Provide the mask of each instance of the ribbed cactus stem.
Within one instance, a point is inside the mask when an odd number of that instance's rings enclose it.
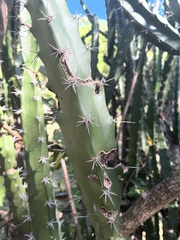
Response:
[[[61,0],[61,4],[57,1],[50,2],[37,0],[28,0],[25,5],[30,13],[32,20],[32,26],[31,30],[37,41],[40,50],[38,54],[44,63],[47,71],[48,79],[48,86],[57,96],[61,109],[57,120],[64,136],[66,148],[66,152],[73,165],[77,181],[82,193],[84,202],[90,215],[92,223],[100,239],[117,239],[119,236],[119,215],[121,200],[121,190],[122,184],[121,180],[122,169],[118,160],[115,139],[115,124],[107,109],[104,95],[103,82],[96,82],[91,78],[90,61],[90,51],[83,44],[79,36],[77,20],[72,17],[67,8],[65,0]]]
[[[16,226],[20,225],[19,226],[18,228],[19,232],[28,233],[29,230],[30,232],[30,222],[25,220],[27,215],[28,215],[29,209],[26,192],[26,188],[25,184],[22,183],[22,179],[20,176],[19,170],[18,169],[14,169],[15,163],[15,156],[14,143],[12,137],[13,136],[9,136],[3,135],[0,139],[0,172],[3,173],[4,177],[4,185],[6,188],[6,196],[9,201],[10,210],[12,211],[13,215],[13,222]]]
[[[25,8],[21,14],[22,28],[26,27],[28,31],[21,29],[21,40],[23,52],[23,58],[25,62],[22,77],[22,85],[20,97],[21,101],[21,113],[23,132],[23,137],[25,148],[25,158],[27,174],[28,194],[29,206],[31,222],[32,226],[31,233],[28,235],[30,239],[42,240],[47,239],[61,239],[60,226],[60,222],[57,215],[56,208],[56,204],[53,190],[55,183],[51,176],[48,152],[48,148],[46,140],[46,132],[44,120],[44,115],[40,89],[37,85],[36,72],[40,67],[39,61],[36,60],[37,56],[37,47],[36,42],[30,31],[30,17],[28,12]],[[26,24],[24,27],[23,20]]]
[[[161,16],[158,12],[153,12],[150,8],[149,4],[144,0],[118,0],[120,3],[122,8],[128,13],[135,23],[140,27],[141,31],[147,39],[147,40],[151,42],[160,48],[160,49],[168,52],[175,55],[180,55],[180,35],[177,29],[172,26],[165,17]],[[177,2],[175,1],[170,1],[173,2]]]
[[[25,155],[27,174],[28,192],[29,200],[30,216],[32,220],[32,233],[35,239],[59,239],[60,235],[59,230],[59,221],[56,215],[56,205],[53,192],[53,182],[50,175],[50,170],[48,153],[48,149],[46,141],[46,133],[44,123],[43,109],[41,100],[40,93],[36,87],[31,81],[35,78],[35,74],[30,71],[25,70],[23,77],[22,85],[21,104],[22,114],[21,112],[23,127],[24,135],[23,137],[25,145]]]

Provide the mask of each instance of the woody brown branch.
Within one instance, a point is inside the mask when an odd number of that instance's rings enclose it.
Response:
[[[173,175],[168,177],[161,182],[155,186],[148,192],[147,193],[143,193],[139,199],[123,214],[121,218],[120,229],[122,236],[126,237],[136,229],[143,223],[148,219],[165,207],[174,200],[180,196],[180,170],[179,168]]]

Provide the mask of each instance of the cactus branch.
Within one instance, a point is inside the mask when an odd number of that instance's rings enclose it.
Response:
[[[118,0],[120,3],[122,8],[126,10],[126,12],[130,15],[133,20],[140,28],[145,34],[147,40],[151,42],[157,46],[162,50],[167,51],[172,54],[176,55],[180,55],[180,35],[177,29],[176,29],[168,22],[166,18],[163,17],[157,13],[152,12],[149,5],[148,4],[145,0],[140,1],[138,0]]]
[[[121,133],[123,128],[125,118],[131,102],[134,91],[134,88],[136,84],[138,77],[140,71],[139,71],[143,62],[145,54],[145,51],[147,43],[145,40],[142,48],[142,51],[138,62],[137,67],[132,80],[131,86],[128,97],[124,110],[122,115],[122,119],[120,127],[119,127],[116,139],[116,142],[118,142],[120,138]]]

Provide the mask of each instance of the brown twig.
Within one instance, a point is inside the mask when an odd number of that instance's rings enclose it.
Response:
[[[78,222],[77,213],[74,202],[72,195],[70,183],[67,169],[66,164],[64,159],[63,157],[60,161],[62,168],[63,173],[65,181],[65,184],[68,192],[68,196],[69,200],[72,213],[76,229],[78,238],[80,240],[82,240],[82,237],[79,224]]]
[[[134,91],[135,86],[138,78],[139,72],[140,69],[144,58],[146,46],[147,44],[146,40],[143,45],[141,55],[138,62],[136,70],[133,77],[131,86],[128,97],[124,110],[122,115],[121,124],[118,131],[116,139],[116,143],[118,143],[123,128],[125,117],[126,119],[126,115],[130,105]]]

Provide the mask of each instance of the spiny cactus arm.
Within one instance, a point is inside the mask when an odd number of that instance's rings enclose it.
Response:
[[[53,182],[50,175],[50,170],[48,153],[46,141],[46,133],[44,123],[43,109],[41,99],[40,93],[36,86],[32,82],[33,79],[35,79],[35,73],[25,70],[23,75],[22,86],[21,103],[21,107],[22,113],[21,113],[23,128],[24,135],[23,136],[25,147],[25,156],[27,175],[28,190],[29,200],[30,216],[32,220],[32,233],[35,239],[48,239],[55,238],[59,239],[60,235],[59,228],[59,221],[56,215],[56,205],[53,192]]]
[[[158,115],[158,110],[159,112],[158,105],[158,101],[155,101],[158,97],[157,97],[159,93],[160,88],[163,84],[162,71],[161,72],[162,67],[161,65],[163,62],[163,56],[162,52],[157,49],[156,48],[155,61],[155,65],[156,67],[154,72],[153,73],[154,89],[154,93],[155,97],[153,97],[154,101],[154,136],[153,142],[157,141],[156,143],[157,149],[154,149],[154,154],[155,162],[154,160],[155,167],[154,174],[155,172],[154,178],[154,182],[156,183],[158,182],[160,177],[164,178],[170,175],[172,172],[171,164],[169,155],[168,151],[168,147],[166,141],[166,140],[162,126],[162,123]],[[161,165],[161,171],[158,171],[157,160],[157,155],[159,155],[159,157]]]
[[[173,114],[173,143],[178,145],[180,140],[180,128],[179,130],[180,124],[180,94],[179,96],[180,90],[180,83],[179,79],[180,75],[180,59],[178,58],[176,58],[175,61],[176,67],[173,76],[173,80],[172,80],[174,84],[173,91],[174,99]]]
[[[114,134],[114,123],[107,110],[102,82],[97,83],[92,80],[90,68],[90,51],[83,45],[78,32],[77,20],[72,17],[69,12],[66,5],[66,1],[62,0],[60,7],[58,1],[51,2],[36,0],[28,0],[25,5],[30,13],[32,20],[32,26],[31,30],[37,40],[40,49],[39,54],[46,67],[48,78],[48,85],[52,91],[56,94],[61,106],[61,110],[57,120],[61,127],[65,142],[67,154],[73,165],[78,184],[82,192],[84,202],[87,208],[98,236],[102,239],[118,238],[119,234],[119,214],[122,182],[118,176],[123,173],[116,156],[116,146]]]
[[[174,59],[172,55],[168,55],[170,56],[167,56],[167,60],[166,60],[164,65],[162,78],[163,78],[161,83],[161,87],[159,93],[158,99],[159,99],[158,103],[158,107],[160,111],[161,111],[165,108],[167,99],[168,98],[168,94],[170,90],[174,72],[175,72],[176,67],[175,58]]]
[[[106,2],[106,6],[108,17],[108,51],[107,56],[103,57],[110,66],[110,70],[109,74],[108,79],[115,79],[111,82],[110,86],[105,86],[106,94],[106,100],[107,104],[108,104],[114,94],[115,84],[116,86],[116,81],[119,80],[121,94],[123,94],[122,89],[123,91],[124,83],[122,86],[123,78],[122,80],[123,73],[122,75],[123,67],[123,62],[126,57],[130,46],[130,42],[131,42],[134,35],[134,24],[131,23],[125,18],[124,13],[121,9],[118,9],[119,5],[118,1],[115,0],[111,1],[107,0]]]
[[[141,117],[141,113],[143,108],[142,101],[143,82],[144,79],[143,78],[142,67],[141,67],[137,83],[134,90],[132,107],[131,116],[131,121],[135,123],[133,124],[131,124],[130,127],[130,134],[129,147],[128,160],[128,164],[131,166],[136,166],[138,161],[139,144],[140,136],[139,132],[141,125],[141,121],[142,121]],[[131,169],[128,174],[130,175],[132,173]]]
[[[125,9],[127,12],[132,18],[140,27],[145,34],[147,38],[147,40],[151,42],[157,46],[161,49],[175,55],[180,55],[180,35],[178,31],[171,25],[169,23],[166,19],[158,14],[152,12],[148,4],[145,0],[137,1],[139,0],[118,0],[120,3],[123,9]]]
[[[158,117],[156,115],[155,122],[155,127],[157,143],[157,149],[158,149],[156,153],[157,154],[159,155],[161,166],[161,176],[162,178],[166,178],[168,176],[172,173],[172,168],[168,148],[165,136],[164,135],[163,129],[161,125],[161,123]]]
[[[19,225],[20,224],[19,228],[22,232],[27,233],[30,229],[30,223],[29,221],[25,221],[26,219],[25,215],[26,216],[28,216],[28,204],[25,185],[23,185],[22,180],[22,179],[19,174],[19,170],[14,169],[15,163],[15,159],[14,142],[11,136],[7,136],[5,135],[0,138],[0,150],[1,148],[0,156],[0,161],[1,171],[4,172],[5,180],[4,184],[6,188],[6,194],[8,201],[9,199],[10,210],[12,211],[15,225]]]
[[[113,58],[114,48],[115,40],[116,24],[116,8],[113,7],[117,5],[116,4],[117,2],[113,0],[112,1],[108,0],[105,0],[105,2],[107,14],[109,16],[107,20],[108,28],[108,47],[107,51],[108,51],[107,55],[107,60],[111,59]]]
[[[92,39],[92,43],[89,47],[91,51],[91,62],[92,78],[94,79],[96,78],[98,74],[97,73],[98,55],[99,41],[99,25],[98,18],[96,14],[92,15],[89,11],[86,6],[82,0],[80,0],[80,3],[85,13],[88,18],[88,19],[92,25],[91,33]]]
[[[22,53],[24,61],[24,66],[22,78],[22,84],[20,97],[21,101],[21,113],[23,132],[23,138],[25,146],[25,158],[27,174],[29,210],[29,215],[31,219],[31,226],[32,224],[31,235],[36,239],[61,239],[60,224],[56,211],[56,204],[53,191],[54,180],[51,178],[48,152],[48,148],[46,140],[46,133],[44,119],[43,106],[41,96],[42,93],[37,85],[38,81],[36,78],[36,72],[40,66],[40,61],[37,59],[38,55],[37,45],[35,40],[30,31],[31,26],[29,13],[25,8],[21,13],[21,19],[22,23],[21,30],[21,35]]]

